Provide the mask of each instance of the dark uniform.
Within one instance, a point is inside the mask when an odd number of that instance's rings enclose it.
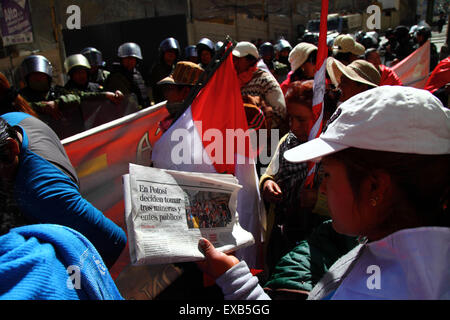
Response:
[[[104,71],[105,63],[101,52],[95,48],[91,47],[87,47],[80,52],[88,59],[91,66],[91,71],[89,77],[89,81],[104,86],[106,80],[110,73],[109,71],[105,70]]]
[[[67,94],[70,93],[78,94],[81,92],[99,92],[103,91],[103,87],[100,84],[89,81],[89,77],[91,66],[88,60],[84,55],[80,54],[75,54],[77,55],[72,55],[67,58],[64,64],[66,69],[66,72],[70,78],[64,87]],[[76,83],[73,79],[73,72],[78,69],[84,69],[88,77],[86,83]]]
[[[414,51],[420,47],[428,41],[431,37],[431,30],[424,26],[420,26],[415,32],[415,37],[417,41],[417,42],[414,47]],[[439,56],[436,45],[434,43],[430,43],[430,72],[433,71],[439,62]]]
[[[131,71],[127,69],[120,63],[114,63],[111,69],[111,72],[105,83],[105,90],[113,92],[120,90],[125,96],[134,95],[139,105],[144,108],[150,105],[150,101],[148,96],[147,89],[143,78],[140,72],[135,67]],[[118,48],[118,58],[134,57],[139,60],[142,60],[142,56],[140,48],[136,43],[125,43]]]
[[[106,97],[106,92],[84,92],[86,91],[71,92],[67,91],[64,87],[51,85],[52,79],[52,65],[45,57],[38,55],[33,55],[24,59],[21,66],[22,74],[26,86],[19,92],[36,112],[41,120],[48,124],[57,134],[60,139],[63,139],[77,133],[84,131],[84,121],[81,112],[81,103],[85,100],[97,99]],[[63,115],[62,119],[56,119],[50,115],[46,109],[49,108],[45,102],[54,101],[57,105],[59,110]],[[32,73],[42,73],[46,75],[47,83],[41,83],[37,85],[29,80]]]
[[[149,83],[152,89],[153,99],[156,104],[165,100],[164,95],[161,87],[157,83],[161,80],[169,76],[173,71],[178,60],[180,56],[180,46],[177,40],[173,38],[167,38],[160,43],[159,50],[159,59],[157,63],[152,67],[149,78]],[[164,57],[166,52],[171,51],[176,55],[176,59],[174,60],[173,64],[169,64],[165,61]]]

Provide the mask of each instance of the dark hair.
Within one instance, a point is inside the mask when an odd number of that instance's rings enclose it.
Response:
[[[13,195],[14,190],[12,181],[8,181],[2,177],[0,177],[0,236],[9,232],[10,229],[29,224],[28,220],[24,216],[20,211],[15,202]],[[0,117],[0,161],[4,162],[9,160],[6,154],[6,149],[7,139],[10,138],[18,139],[16,130],[7,123],[4,119]]]
[[[8,161],[8,158],[6,154],[6,150],[7,140],[8,138],[12,138],[18,140],[18,138],[17,131],[11,126],[2,118],[0,116],[0,161],[4,162]]]
[[[255,56],[248,54],[250,55],[245,56],[246,60],[250,63],[250,67],[251,66],[257,65],[256,64],[258,61],[258,59],[254,57]]]
[[[296,69],[291,76],[291,79],[293,79],[293,81],[298,81],[309,80],[305,75],[303,70],[300,67]],[[311,53],[310,53],[307,59],[304,63],[310,62],[311,63],[314,65],[316,64],[317,54],[317,50],[315,50]]]
[[[345,64],[347,64],[351,63],[352,58],[353,54],[351,52],[347,52],[343,53],[344,52],[339,52],[334,55],[334,58],[339,61]]]
[[[285,95],[285,99],[286,103],[301,103],[312,108],[313,93],[314,83],[312,80],[308,80],[304,81],[296,81],[291,83],[288,88]]]
[[[450,154],[440,155],[426,155],[376,151],[353,148],[349,148],[328,156],[341,162],[345,165],[350,185],[357,200],[360,196],[359,191],[364,179],[369,176],[376,170],[383,170],[389,174],[397,190],[394,201],[387,213],[385,223],[387,228],[399,229],[422,226],[441,226],[450,227],[450,214],[448,206],[450,195]]]

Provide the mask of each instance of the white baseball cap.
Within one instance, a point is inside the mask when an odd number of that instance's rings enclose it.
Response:
[[[256,46],[251,43],[246,41],[241,41],[243,42],[238,42],[233,51],[232,52],[233,55],[239,58],[244,57],[248,56],[246,55],[251,55],[257,59],[259,59],[259,54],[257,49]]]
[[[291,162],[319,161],[324,156],[352,147],[369,150],[427,155],[450,154],[450,109],[444,107],[440,100],[427,91],[410,87],[398,86],[381,86],[358,94],[340,105],[329,121],[326,130],[317,138],[285,152],[284,155],[285,159]]]
[[[291,52],[290,52],[288,60],[290,62],[292,71],[295,71],[304,64],[309,57],[311,53],[318,50],[317,46],[314,45],[309,43],[303,42],[298,44],[297,44]]]

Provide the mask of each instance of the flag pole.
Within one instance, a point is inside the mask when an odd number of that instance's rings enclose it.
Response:
[[[317,59],[316,64],[316,72],[314,76],[314,81],[313,112],[315,120],[315,123],[310,131],[308,140],[312,140],[318,137],[321,133],[323,126],[324,104],[324,98],[326,87],[326,63],[328,55],[327,38],[328,27],[327,29],[329,0],[322,0],[322,4],[320,20],[320,28]],[[316,163],[312,162],[308,162],[308,175],[305,182],[305,188],[312,188],[314,184],[314,179],[316,168]]]

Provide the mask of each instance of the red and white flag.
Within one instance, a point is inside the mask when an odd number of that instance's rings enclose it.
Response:
[[[320,29],[317,58],[316,63],[316,72],[314,78],[314,88],[313,105],[314,125],[310,131],[308,140],[312,140],[319,137],[322,131],[323,126],[324,106],[324,98],[326,87],[326,61],[328,56],[327,37],[327,28],[328,6],[329,5],[328,0],[322,0]],[[308,175],[304,185],[307,189],[313,186],[316,164],[311,162],[308,165]]]
[[[265,212],[258,186],[259,182],[255,168],[254,157],[251,147],[249,131],[238,79],[233,63],[231,53],[226,59],[199,93],[191,105],[183,114],[163,135],[154,146],[152,156],[153,165],[158,168],[192,172],[217,173],[224,173],[233,174],[243,187],[239,193],[238,198],[237,210],[240,224],[244,229],[252,233],[255,239],[255,245],[237,251],[235,256],[246,261],[250,268],[261,268],[262,264],[260,247],[261,239],[265,225]]]

